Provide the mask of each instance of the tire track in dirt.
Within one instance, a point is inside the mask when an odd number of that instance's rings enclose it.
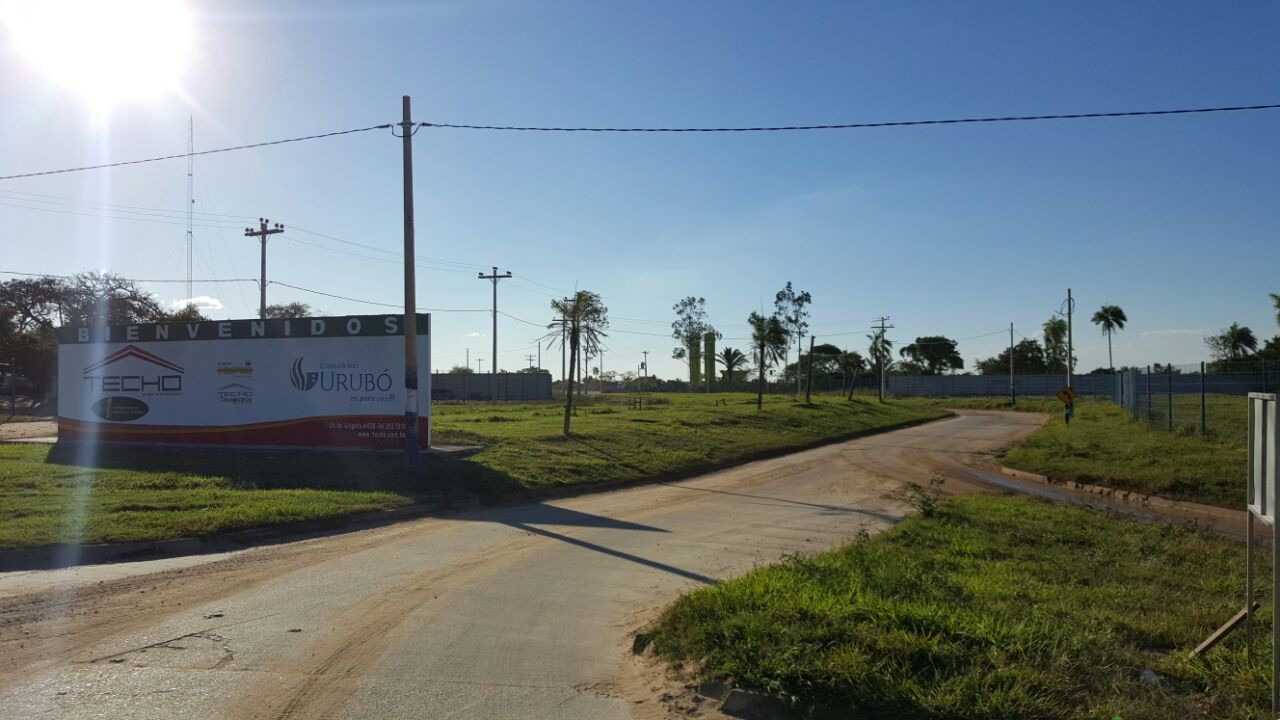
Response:
[[[75,660],[99,644],[114,637],[137,632],[196,606],[252,591],[273,578],[394,541],[409,533],[431,532],[432,528],[415,523],[246,551],[224,559],[195,566],[0,599],[0,687],[51,666]]]
[[[480,581],[486,576],[500,572],[518,560],[522,554],[550,541],[530,533],[520,532],[503,544],[486,550],[484,554],[406,578],[395,588],[373,596],[368,596],[338,611],[328,622],[333,629],[301,649],[251,688],[227,710],[227,717],[248,720],[327,720],[341,712],[345,702],[358,688],[360,679],[368,674],[397,640],[390,637],[396,628],[441,596]]]

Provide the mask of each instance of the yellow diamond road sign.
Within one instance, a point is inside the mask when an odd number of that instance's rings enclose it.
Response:
[[[1057,398],[1065,404],[1070,404],[1077,398],[1077,394],[1071,387],[1065,387],[1057,393]]]

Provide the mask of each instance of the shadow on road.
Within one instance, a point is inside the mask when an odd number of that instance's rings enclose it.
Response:
[[[665,529],[542,503],[537,503],[493,511],[486,511],[458,519],[497,523],[581,548],[679,576],[704,585],[713,585],[717,583],[716,579],[679,567],[626,552],[605,545],[551,530],[544,526],[574,527],[658,533],[669,533]]]
[[[852,507],[808,502],[776,497],[694,487],[682,484],[666,483],[658,483],[669,488],[686,491],[726,495],[768,501],[772,504],[779,506],[787,505],[824,510],[833,512],[865,515],[889,522],[895,523],[901,520],[901,516],[887,513]]]
[[[857,451],[875,449],[905,449],[928,453],[937,453],[980,456],[999,457],[1002,453],[998,451],[964,450],[944,449],[911,445],[880,443],[858,443],[845,449]]]

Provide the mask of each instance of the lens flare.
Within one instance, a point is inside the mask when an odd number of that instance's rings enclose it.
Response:
[[[192,41],[192,18],[187,6],[176,0],[42,0],[35,2],[16,0],[0,0],[0,15],[18,55],[35,75],[79,94],[96,107],[109,106],[125,100],[153,98],[164,93],[177,91]]]

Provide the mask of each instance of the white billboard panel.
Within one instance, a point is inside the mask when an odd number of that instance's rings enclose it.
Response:
[[[1277,447],[1280,443],[1280,426],[1277,422],[1277,395],[1268,393],[1249,393],[1249,454],[1248,509],[1267,523],[1274,525],[1276,514],[1277,474]]]
[[[223,321],[67,328],[59,330],[59,436],[61,440],[161,444],[375,448],[403,448],[406,404],[403,315],[377,315],[313,318]],[[424,446],[429,442],[430,396],[430,316],[417,315],[419,435]]]

